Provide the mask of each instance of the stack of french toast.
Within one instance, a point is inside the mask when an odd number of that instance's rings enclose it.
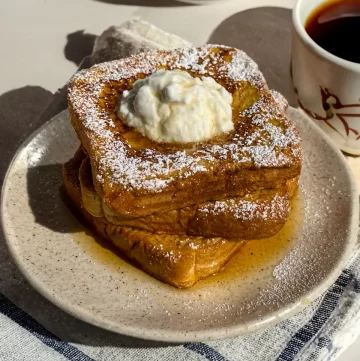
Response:
[[[269,90],[265,80],[256,63],[240,50],[220,45],[207,45],[200,48],[145,52],[131,57],[100,64],[79,72],[71,79],[68,89],[68,103],[71,122],[82,144],[72,159],[64,165],[64,184],[73,205],[103,238],[110,241],[140,268],[160,280],[180,288],[192,287],[198,280],[219,272],[233,255],[249,241],[273,236],[283,227],[290,214],[290,199],[296,190],[301,169],[302,157],[301,141],[297,130],[286,116],[286,101],[278,94]],[[119,101],[124,93],[132,89],[134,82],[148,77],[160,70],[182,70],[195,78],[211,77],[232,95],[232,118],[234,129],[200,142],[183,143],[154,141],[127,124],[117,113]]]

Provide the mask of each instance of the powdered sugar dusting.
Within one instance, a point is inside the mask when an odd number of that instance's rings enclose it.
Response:
[[[248,199],[239,199],[233,198],[221,201],[217,201],[213,203],[209,203],[208,207],[199,208],[199,213],[210,213],[214,215],[227,214],[231,214],[234,218],[244,220],[253,220],[258,219],[262,220],[273,219],[281,219],[290,212],[290,204],[286,195],[275,194],[275,196],[265,200],[262,198],[259,200],[253,199],[251,194]]]
[[[187,156],[186,151],[181,151],[165,156],[147,149],[147,158],[143,159],[129,156],[127,147],[123,142],[115,141],[111,138],[107,138],[103,148],[106,154],[100,161],[100,166],[104,169],[110,169],[112,172],[112,180],[118,181],[124,185],[130,186],[134,188],[142,188],[156,190],[161,190],[174,180],[173,173],[178,172],[185,169],[191,175],[208,169],[202,164],[203,160],[194,158]]]
[[[84,120],[82,125],[89,134],[90,147],[95,144],[100,152],[100,157],[98,161],[96,179],[103,183],[105,177],[110,185],[120,184],[127,189],[145,190],[154,193],[159,192],[175,182],[202,172],[216,172],[220,160],[226,160],[234,164],[243,164],[247,167],[279,167],[290,164],[301,156],[300,140],[296,130],[277,106],[269,92],[260,92],[264,96],[250,108],[244,111],[240,116],[247,119],[254,127],[248,127],[241,137],[237,131],[225,144],[200,143],[193,151],[179,150],[164,154],[155,149],[133,150],[130,145],[119,137],[115,137],[116,128],[110,114],[99,105],[99,96],[109,81],[123,81],[131,78],[136,79],[139,74],[149,74],[166,65],[169,69],[184,69],[193,73],[211,76],[214,70],[220,71],[220,77],[225,78],[235,86],[242,81],[248,82],[259,89],[266,89],[266,83],[256,64],[242,51],[225,47],[219,47],[232,53],[232,60],[228,63],[221,54],[208,51],[215,46],[207,45],[201,48],[180,49],[172,52],[145,52],[129,58],[101,64],[76,74],[70,84],[68,95],[70,105],[79,118]],[[273,124],[269,121],[275,118],[279,120],[278,124]],[[288,152],[289,146],[293,153]]]
[[[297,149],[296,155],[300,157],[301,153],[300,138],[297,130],[293,124],[287,119],[278,103],[269,101],[269,97],[264,96],[251,107],[243,112],[241,116],[251,119],[251,124],[256,125],[256,128],[249,127],[246,131],[242,139],[242,146],[241,151],[248,155],[253,160],[256,167],[271,167],[273,164],[284,165],[291,162],[291,157],[295,154],[286,154],[282,151],[288,149]],[[283,124],[278,124],[280,119]]]
[[[236,134],[230,143],[225,144],[220,147],[215,145],[211,150],[211,154],[215,154],[220,159],[230,159],[234,161],[243,163],[252,162],[255,167],[268,167],[283,166],[292,162],[293,157],[298,159],[302,157],[301,144],[300,138],[297,130],[286,117],[278,104],[272,101],[271,95],[267,94],[262,97],[249,108],[242,112],[240,116],[250,121],[249,124],[257,127],[247,126],[242,136]],[[290,153],[285,152],[290,148]]]
[[[271,88],[270,92],[273,97],[281,110],[284,112],[288,109],[289,105],[287,100],[286,99],[282,94],[275,90],[272,90]]]
[[[233,56],[231,61],[225,65],[221,69],[226,75],[235,81],[242,81],[247,80],[259,87],[260,86],[266,83],[262,73],[260,72],[256,63],[244,52],[239,50]]]

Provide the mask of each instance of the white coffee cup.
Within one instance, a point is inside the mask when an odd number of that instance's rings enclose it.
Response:
[[[305,23],[314,10],[320,5],[326,2],[326,0],[298,0],[293,10],[292,70],[293,83],[298,95],[299,105],[333,140],[341,150],[354,155],[360,155],[360,64],[348,61],[338,57],[323,49],[312,40],[305,30]],[[354,34],[354,46],[359,46],[358,39],[359,34]]]

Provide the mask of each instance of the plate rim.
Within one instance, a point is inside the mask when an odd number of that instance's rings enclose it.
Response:
[[[251,333],[267,328],[298,313],[309,304],[301,301],[290,303],[272,312],[261,322],[257,319],[250,322],[214,328],[204,331],[179,331],[168,329],[153,329],[149,328],[145,329],[134,326],[128,326],[113,322],[101,320],[101,316],[94,316],[89,311],[82,309],[74,310],[72,305],[54,295],[28,271],[19,259],[6,229],[4,218],[5,200],[5,194],[9,176],[14,164],[23,150],[38,134],[57,118],[69,113],[66,108],[46,122],[29,135],[20,145],[14,155],[7,169],[1,190],[0,209],[0,227],[3,231],[4,240],[12,260],[25,278],[34,289],[52,303],[67,313],[76,318],[106,330],[137,338],[155,341],[178,342],[187,342],[219,340]],[[302,112],[302,117],[314,131],[318,134],[339,158],[349,180],[351,197],[349,224],[349,231],[346,237],[346,248],[337,263],[320,284],[316,285],[303,296],[310,303],[323,294],[336,280],[340,275],[349,259],[357,240],[359,208],[359,200],[357,187],[354,175],[345,157],[329,137],[309,118]],[[298,108],[289,108],[289,113],[302,111]]]

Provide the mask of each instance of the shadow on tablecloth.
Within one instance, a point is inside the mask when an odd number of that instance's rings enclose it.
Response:
[[[67,35],[67,42],[64,49],[64,54],[66,59],[73,62],[78,66],[79,66],[83,59],[87,56],[91,54],[93,49],[95,40],[97,36],[93,34],[85,33],[84,30],[79,30],[74,32]]]
[[[209,38],[208,43],[229,45],[243,50],[252,58],[256,61],[264,75],[271,89],[275,89],[284,95],[291,106],[297,106],[297,100],[294,92],[290,74],[291,44],[291,10],[282,8],[270,7],[263,7],[240,12],[233,15],[222,22],[213,32]]]

